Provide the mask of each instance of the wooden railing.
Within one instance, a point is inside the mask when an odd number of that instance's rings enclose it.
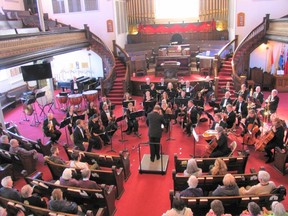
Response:
[[[232,61],[233,81],[235,90],[239,90],[241,85],[241,84],[245,83],[245,81],[247,74],[248,73],[244,74],[244,72],[248,70],[249,66],[249,57],[252,50],[253,52],[253,47],[251,47],[251,43],[248,43],[251,41],[255,39],[254,44],[262,43],[261,42],[265,36],[267,30],[269,26],[269,14],[266,14],[266,17],[264,17],[263,22],[251,31],[241,42],[236,49],[233,56]],[[245,75],[243,76],[240,75]]]
[[[125,77],[123,81],[123,91],[126,92],[130,92],[131,94],[131,88],[130,84],[131,76],[131,58],[127,52],[121,47],[118,44],[117,45],[115,40],[113,40],[113,50],[114,56],[117,56],[126,66],[126,70]]]
[[[101,94],[103,95],[107,95],[110,91],[112,88],[115,78],[116,80],[115,63],[115,59],[113,54],[111,51],[103,41],[97,36],[91,32],[90,33],[89,27],[85,24],[86,35],[91,45],[90,48],[102,58],[103,64],[104,77],[101,81]]]

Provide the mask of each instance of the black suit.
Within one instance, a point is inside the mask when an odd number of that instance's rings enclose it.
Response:
[[[10,144],[2,143],[0,143],[0,149],[2,149],[8,151],[9,151],[10,148]]]
[[[217,146],[213,151],[210,156],[211,158],[214,157],[220,157],[227,156],[231,151],[232,150],[228,147],[227,140],[227,136],[222,133],[218,140],[217,141]]]
[[[275,113],[277,110],[279,102],[279,98],[277,95],[273,98],[273,100],[270,99],[269,103],[270,101],[269,109],[271,113]]]
[[[275,148],[276,146],[282,149],[283,148],[284,132],[285,132],[283,127],[281,126],[277,128],[273,138],[271,141],[269,141],[265,147],[265,151],[267,154],[270,160],[272,158],[272,154],[271,150]]]
[[[149,142],[152,143],[159,143],[159,144],[150,144],[150,157],[151,161],[154,161],[156,154],[157,159],[161,158],[160,157],[160,151],[159,153],[160,148],[160,141],[162,136],[162,130],[161,125],[165,123],[164,118],[163,116],[156,112],[153,111],[149,113],[147,117],[146,122],[149,128],[148,130]]]
[[[191,115],[190,116],[189,122],[187,122],[186,127],[186,131],[188,135],[191,135],[192,131],[191,130],[191,126],[195,127],[198,121],[198,112],[196,106],[191,107],[193,108],[189,108],[188,106],[187,111],[187,115]]]
[[[238,115],[240,112],[242,119],[243,118],[247,118],[246,117],[248,113],[247,104],[245,101],[242,101],[240,111],[239,113],[239,109],[240,103],[239,101],[236,102],[236,106],[235,110],[236,108],[236,112]]]
[[[232,111],[226,115],[228,115],[228,116],[226,120],[227,126],[228,129],[232,128],[235,122],[236,118],[236,113],[233,111]]]
[[[88,140],[85,134],[85,131],[81,128],[77,126],[76,126],[73,133],[74,141],[74,145],[78,147],[80,151],[85,151],[85,146],[84,148],[83,142],[87,142]],[[88,147],[87,152],[88,150],[88,152],[92,150],[92,147],[93,145],[90,141]],[[82,134],[81,132],[82,130]]]
[[[225,106],[224,105],[225,99],[227,98],[223,97],[221,100],[220,105],[219,103],[220,109],[221,111],[225,111],[226,109],[226,105],[231,104],[232,104],[232,101],[230,97],[228,98],[227,99]]]
[[[264,100],[264,96],[262,92],[259,92],[257,95],[257,92],[254,92],[253,97],[260,102],[260,104],[261,106]],[[257,108],[259,108],[258,106]]]
[[[56,124],[59,128],[60,125],[56,119],[54,118],[51,120],[45,119],[43,123],[43,128],[44,134],[48,137],[50,137],[52,142],[58,141],[62,133],[58,130],[56,130]],[[48,128],[48,123],[52,121],[53,127],[54,132],[53,133],[51,132],[49,126]]]
[[[221,126],[224,130],[227,126],[227,122],[226,124],[225,122],[221,120],[218,124],[220,125],[218,126]],[[214,121],[210,129],[213,130],[215,130],[217,122],[215,121]]]

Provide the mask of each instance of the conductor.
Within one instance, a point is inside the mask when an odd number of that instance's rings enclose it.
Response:
[[[150,147],[150,158],[151,162],[154,162],[155,158],[155,154],[156,156],[158,161],[160,158],[160,142],[162,134],[162,130],[161,125],[165,123],[164,118],[161,111],[161,107],[159,105],[155,105],[153,111],[149,113],[147,117],[146,122],[148,126],[149,127],[148,132]],[[158,143],[156,144],[150,144],[152,143]]]

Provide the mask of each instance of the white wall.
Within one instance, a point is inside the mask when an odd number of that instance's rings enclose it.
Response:
[[[102,60],[98,55],[93,52],[85,50],[80,50],[78,51],[77,51],[65,54],[54,56],[52,62],[51,60],[51,64],[53,75],[53,77],[57,80],[65,81],[68,80],[73,79],[74,75],[76,77],[84,76],[95,77],[103,77],[103,69]],[[91,54],[90,56],[88,55]]]
[[[25,10],[23,0],[8,1],[4,0],[0,0],[0,7],[4,8],[2,9],[11,10]]]
[[[99,10],[95,11],[79,12],[68,13],[68,12],[61,14],[53,14],[52,4],[51,1],[46,0],[42,0],[43,12],[48,13],[50,18],[56,19],[60,22],[67,24],[71,24],[72,26],[80,29],[84,29],[84,24],[88,24],[91,32],[92,32],[102,39],[108,47],[112,50],[112,40],[115,40],[115,33],[116,29],[114,15],[114,4],[112,0],[99,0]],[[110,19],[113,20],[114,28],[114,32],[107,32],[106,21]]]
[[[270,14],[270,19],[273,19],[283,17],[283,16],[288,14],[288,1],[286,0],[234,0],[236,6],[236,10],[235,19],[237,25],[237,15],[240,11],[245,13],[245,26],[243,27],[239,27],[235,26],[235,34],[239,35],[239,42],[257,26],[263,21],[263,16],[264,18],[266,14]]]

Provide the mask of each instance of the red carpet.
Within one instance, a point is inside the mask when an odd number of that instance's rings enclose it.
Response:
[[[148,141],[147,131],[147,127],[144,120],[139,120],[139,131],[142,135],[141,139],[132,135],[127,136],[125,133],[124,138],[128,140],[125,144],[129,150],[131,163],[131,176],[125,184],[125,191],[120,200],[116,201],[117,210],[115,215],[118,216],[158,216],[170,209],[169,196],[169,190],[172,189],[172,169],[174,169],[173,160],[174,152],[180,156],[187,157],[194,152],[193,139],[183,134],[179,125],[173,125],[171,136],[176,139],[172,141],[166,141],[168,134],[163,133],[162,142],[164,153],[169,155],[169,162],[167,175],[138,174],[139,161],[137,149],[134,149],[139,143]],[[255,168],[257,172],[262,165],[271,175],[272,180],[278,185],[282,184],[288,187],[288,175],[284,176],[275,169],[272,164],[265,164],[264,153],[256,152],[251,147],[246,172],[249,172],[250,168]],[[28,122],[23,122],[19,125],[20,117],[22,110],[22,105],[5,113],[5,121],[13,121],[18,124],[20,132],[23,136],[34,139],[39,138],[43,139],[42,128],[42,124],[37,127],[31,127]],[[287,109],[288,93],[280,93],[280,104],[278,111],[279,116],[287,121]],[[119,129],[113,137],[113,148],[118,152],[124,149],[124,145],[118,140],[121,138]],[[38,169],[44,173],[44,179],[52,179],[47,167],[43,165],[43,157],[40,157]],[[206,144],[201,136],[200,141],[196,145],[196,155],[200,155],[204,150]],[[208,129],[208,122],[200,123],[196,130],[199,135]],[[54,109],[55,116],[60,122],[65,115],[60,111]],[[231,135],[229,141],[237,140],[239,151],[242,147],[239,138]],[[115,111],[118,118],[122,113],[122,108],[117,105]],[[24,184],[24,180],[18,180],[15,185],[18,189]],[[63,129],[62,132],[61,143],[66,143],[65,132]],[[149,151],[148,147],[141,147],[141,154]],[[64,158],[67,159],[63,149],[60,144],[60,151]],[[104,153],[109,150],[111,146],[107,146],[100,151]],[[142,97],[136,97],[138,107]],[[287,198],[283,202],[284,206],[288,206]],[[268,93],[264,93],[266,98]],[[127,129],[125,124],[124,129]]]

